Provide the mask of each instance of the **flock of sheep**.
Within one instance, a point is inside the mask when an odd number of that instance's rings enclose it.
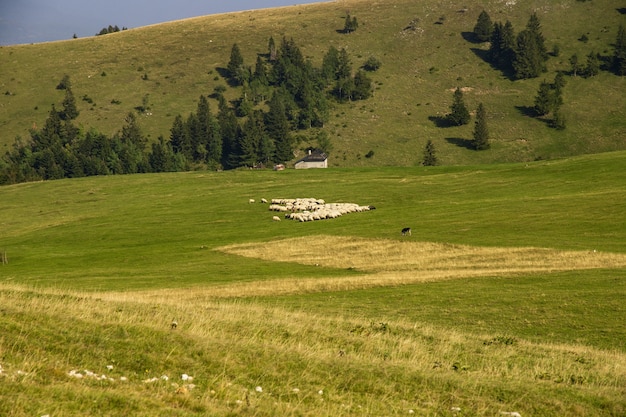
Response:
[[[369,211],[376,208],[372,206],[363,206],[353,203],[326,203],[323,199],[307,198],[298,198],[294,199],[272,199],[269,205],[269,211],[284,212],[286,219],[295,220],[302,222],[337,218],[345,214],[357,212]],[[273,215],[273,221],[281,221],[280,217]],[[268,203],[267,199],[262,199],[261,203]],[[251,199],[250,204],[256,200]]]

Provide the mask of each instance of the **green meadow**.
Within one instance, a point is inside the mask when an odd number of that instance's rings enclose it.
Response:
[[[314,170],[203,172],[97,177],[13,185],[0,188],[1,233],[0,250],[7,262],[0,266],[0,412],[8,416],[135,415],[139,416],[246,415],[502,415],[515,412],[523,415],[617,416],[626,413],[626,332],[624,328],[626,285],[626,175],[623,151],[532,163],[428,168],[342,168]],[[314,222],[276,221],[261,199],[317,197],[330,202],[351,202],[377,209]],[[401,236],[402,227],[412,227],[412,236]]]

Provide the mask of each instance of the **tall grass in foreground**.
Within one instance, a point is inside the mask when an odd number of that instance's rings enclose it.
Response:
[[[244,302],[201,299],[177,304],[168,298],[145,300],[135,294],[113,296],[31,289],[2,283],[0,294],[0,326],[4,329],[1,337],[0,414],[8,416],[57,415],[167,415],[176,416],[199,415],[407,415],[411,410],[418,415],[496,415],[502,412],[517,412],[523,415],[622,415],[626,410],[626,357],[623,352],[607,352],[588,347],[532,343],[502,334],[470,335],[405,320],[374,322],[265,307]],[[179,322],[176,330],[169,327],[173,317]]]

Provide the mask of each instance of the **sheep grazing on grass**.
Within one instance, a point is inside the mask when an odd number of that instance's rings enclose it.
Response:
[[[251,204],[256,202],[255,201],[254,199],[249,199],[249,203]]]
[[[276,216],[273,216],[272,219],[274,221],[280,222],[281,221],[280,217]]]
[[[410,227],[406,227],[401,230],[401,231],[402,236],[411,236],[411,229]]]
[[[326,200],[311,198],[298,198],[296,199],[272,199],[268,209],[271,211],[285,212],[285,218],[302,222],[317,220],[333,219],[349,213],[369,211],[373,206],[362,206],[352,203],[326,203]]]
[[[267,204],[268,202],[268,200],[264,198],[262,198],[261,201],[261,203]]]

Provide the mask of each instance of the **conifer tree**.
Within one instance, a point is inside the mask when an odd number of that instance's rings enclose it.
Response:
[[[271,62],[275,61],[277,57],[277,50],[275,42],[273,37],[270,37],[268,43],[268,60]]]
[[[438,160],[436,156],[436,152],[435,147],[433,142],[429,139],[426,144],[424,150],[424,155],[422,163],[425,166],[434,166],[438,165]]]
[[[484,9],[479,15],[476,25],[474,27],[473,32],[477,40],[481,42],[485,42],[490,40],[493,30],[493,24],[489,15]]]
[[[352,94],[352,98],[355,100],[361,100],[366,99],[370,97],[372,93],[371,81],[367,75],[364,71],[359,70],[355,75],[354,80],[354,86]]]
[[[76,101],[72,91],[70,87],[65,88],[65,97],[62,103],[63,109],[59,114],[62,120],[66,120],[67,121],[76,119],[78,117],[79,113],[76,106]]]
[[[470,119],[470,115],[464,102],[463,95],[461,89],[457,87],[454,93],[453,98],[453,102],[450,108],[451,110],[450,114],[447,117],[447,119],[451,125],[461,126],[469,123]]]
[[[473,134],[473,145],[476,150],[485,150],[490,148],[488,127],[486,117],[486,111],[482,103],[480,103],[477,110],[476,117],[475,126]]]
[[[537,77],[545,70],[544,60],[536,37],[530,30],[524,30],[518,34],[517,41],[517,45],[515,57],[513,63],[513,68],[516,78],[521,79],[525,79]]]
[[[526,28],[532,35],[536,44],[537,49],[541,60],[545,62],[548,58],[548,54],[547,49],[545,45],[545,39],[542,33],[541,29],[541,25],[538,17],[535,11],[530,17],[527,23]]]
[[[615,47],[613,59],[613,66],[616,74],[622,76],[626,75],[626,29],[621,23],[618,29],[617,37],[615,43]]]
[[[234,168],[238,166],[239,156],[240,150],[238,146],[241,132],[234,110],[228,106],[226,100],[222,97],[219,98],[219,106],[218,119],[222,141],[222,165],[227,168]]]
[[[498,22],[495,23],[492,34],[490,48],[488,52],[489,60],[495,67],[503,71],[508,71],[512,70],[513,61],[515,57],[516,40],[514,30],[511,22],[507,20],[504,25]]]
[[[569,61],[571,69],[571,73],[575,78],[580,71],[581,71],[581,67],[578,56],[577,54],[573,54],[570,58]]]
[[[357,30],[358,26],[358,22],[356,17],[351,17],[349,13],[346,16],[343,31],[343,33],[348,34],[353,32]]]
[[[230,59],[227,65],[228,74],[230,78],[240,84],[248,80],[249,76],[249,71],[245,68],[244,64],[244,60],[239,47],[237,43],[234,43],[231,49]]]
[[[583,73],[584,77],[587,78],[595,76],[599,74],[600,66],[600,60],[597,53],[592,51],[587,55],[586,60],[586,64]]]
[[[275,145],[275,160],[278,162],[285,162],[292,158],[292,139],[291,139],[289,122],[286,116],[286,108],[283,96],[279,91],[276,91],[270,100],[268,112],[265,116],[265,127],[268,137],[274,141]]]
[[[552,89],[549,83],[544,80],[540,85],[537,96],[535,97],[534,108],[537,114],[541,116],[546,115],[552,111],[552,101],[551,97],[552,93]]]

